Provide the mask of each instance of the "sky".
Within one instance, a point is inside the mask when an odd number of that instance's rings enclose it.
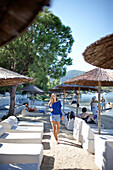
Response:
[[[60,18],[62,23],[66,26],[70,27],[72,31],[72,35],[75,41],[72,48],[72,52],[67,56],[73,58],[73,65],[69,66],[67,66],[67,71],[71,70],[75,70],[88,71],[94,68],[96,68],[86,62],[85,61],[82,55],[82,54],[86,48],[88,46],[94,42],[105,36],[110,34],[113,33],[113,0],[51,0],[51,4],[50,9],[54,14]]]

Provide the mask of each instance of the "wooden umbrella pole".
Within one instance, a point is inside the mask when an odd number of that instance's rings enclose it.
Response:
[[[64,88],[64,93],[63,104],[63,113],[64,111],[64,106],[65,94],[65,90]]]
[[[78,110],[79,98],[80,91],[80,87],[78,87],[78,91],[77,102],[76,112],[76,116],[78,116]]]
[[[32,106],[32,95],[33,93],[31,91],[31,108]]]
[[[101,82],[99,80],[98,85],[98,132],[100,135],[101,131],[101,126],[100,113],[100,94]]]

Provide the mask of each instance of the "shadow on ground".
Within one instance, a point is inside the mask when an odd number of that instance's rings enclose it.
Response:
[[[81,145],[73,143],[73,142],[68,141],[60,139],[59,140],[59,144],[67,145],[76,147],[81,148],[82,148]]]
[[[43,150],[49,150],[50,148],[50,142],[42,142],[43,146]]]
[[[49,135],[43,135],[43,139],[50,139],[52,137]]]
[[[50,156],[48,156],[44,155],[43,160],[41,165],[40,170],[52,170],[54,166],[54,161],[55,161],[54,157]]]

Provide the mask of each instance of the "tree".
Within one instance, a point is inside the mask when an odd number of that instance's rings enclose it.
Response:
[[[33,63],[32,67],[29,67],[29,73],[31,72],[30,76],[33,73],[35,73],[35,77],[37,80],[38,85],[40,81],[41,85],[42,83],[42,87],[44,84],[44,79],[45,81],[45,86],[47,83],[47,79],[48,75],[52,78],[56,79],[61,77],[65,75],[66,71],[66,66],[72,64],[72,60],[69,56],[69,59],[67,54],[71,52],[71,48],[73,44],[74,41],[72,36],[70,27],[67,26],[67,27],[63,25],[58,17],[56,16],[46,8],[44,12],[40,13],[37,17],[36,21],[35,22],[30,28],[31,29],[33,34],[37,34],[37,36],[33,36],[33,39],[34,47],[37,53],[35,62]],[[45,78],[43,77],[44,75],[45,77]]]
[[[62,76],[64,76],[66,72],[66,66],[72,64],[72,59],[69,57],[68,59],[68,53],[70,53],[74,41],[72,36],[70,27],[67,26],[67,27],[63,25],[59,18],[46,8],[45,8],[44,12],[41,12],[37,17],[35,21],[27,30],[24,34],[20,36],[14,41],[5,46],[0,49],[0,65],[5,68],[15,71],[21,74],[27,75],[32,77],[36,79],[35,84],[42,88],[42,89],[47,90],[47,85],[49,76],[51,78],[58,79]]]

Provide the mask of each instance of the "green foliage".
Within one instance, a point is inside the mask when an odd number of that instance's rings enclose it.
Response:
[[[46,8],[45,8],[44,12],[41,12],[37,17],[34,23],[28,28],[26,32],[17,38],[16,40],[1,48],[0,49],[0,66],[17,72],[21,74],[27,75],[32,77],[35,78],[35,85],[38,85],[38,87],[47,90],[47,84],[49,80],[48,76],[54,79],[58,79],[66,74],[66,66],[72,64],[72,59],[69,57],[68,59],[68,53],[70,53],[74,41],[72,36],[70,27],[67,26],[67,27],[63,25],[59,18]]]

